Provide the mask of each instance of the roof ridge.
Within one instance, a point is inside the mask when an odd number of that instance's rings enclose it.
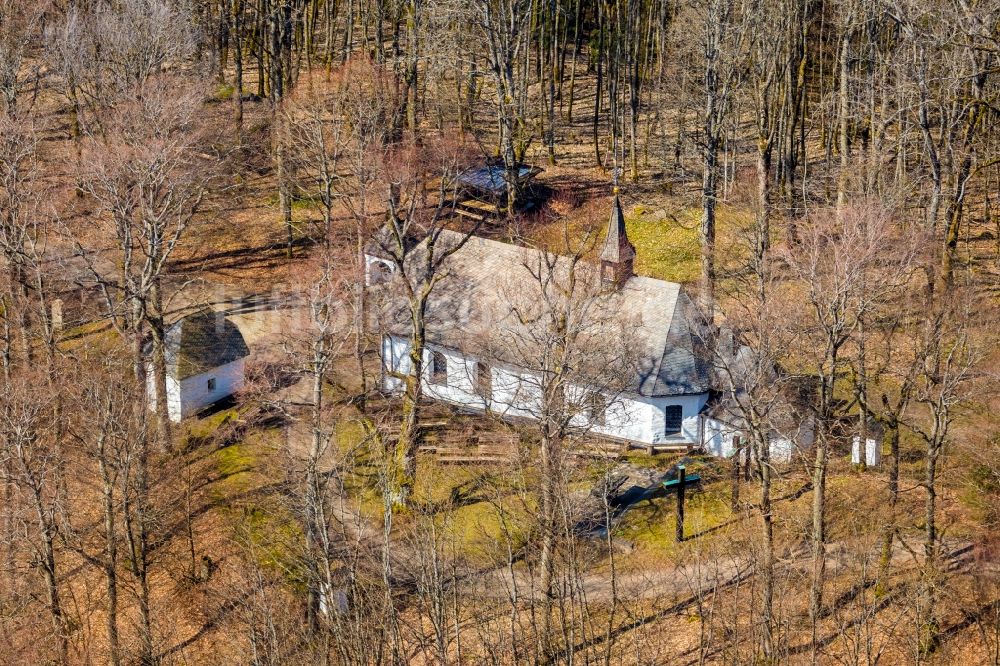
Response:
[[[485,244],[501,247],[505,250],[514,251],[520,250],[537,254],[547,253],[561,258],[568,257],[568,255],[552,252],[539,248],[490,238],[473,234],[467,242],[476,241]],[[633,274],[625,284],[626,286],[633,280],[671,285],[682,288],[683,284],[675,281],[644,275]],[[465,235],[461,232],[448,229],[442,231],[442,235],[454,236],[458,242]]]

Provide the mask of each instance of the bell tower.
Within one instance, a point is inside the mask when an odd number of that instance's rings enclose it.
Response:
[[[627,236],[624,218],[616,186],[605,242],[600,256],[601,278],[604,283],[611,284],[619,288],[630,278],[634,276],[634,265],[635,249]]]

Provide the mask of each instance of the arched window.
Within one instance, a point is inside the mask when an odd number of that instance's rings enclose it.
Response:
[[[393,274],[393,267],[387,262],[379,260],[371,260],[369,264],[369,284],[377,284],[386,282],[390,280]]]
[[[437,385],[447,385],[447,360],[444,354],[438,351],[433,351],[431,355],[430,382]]]

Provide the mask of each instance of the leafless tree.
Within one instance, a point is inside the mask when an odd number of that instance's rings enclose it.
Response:
[[[372,239],[378,251],[390,260],[399,279],[393,280],[405,296],[410,324],[409,342],[410,372],[403,377],[404,384],[402,422],[396,446],[397,477],[392,484],[395,504],[405,504],[415,475],[426,339],[426,310],[432,291],[443,276],[443,268],[448,258],[460,249],[476,230],[478,224],[460,233],[457,240],[443,241],[442,233],[455,225],[453,209],[458,186],[457,178],[464,168],[465,158],[462,148],[440,137],[428,137],[421,147],[406,141],[386,155],[379,181],[388,213],[388,224]]]
[[[61,78],[61,89],[74,108],[72,136],[77,137],[84,128],[90,135],[103,133],[103,123],[108,117],[104,112],[108,107],[122,102],[127,103],[142,90],[147,81],[192,60],[195,53],[197,33],[189,4],[158,0],[126,0],[112,3],[103,1],[93,3],[73,4],[49,26],[46,34],[47,60]]]
[[[816,627],[823,605],[826,563],[826,483],[832,422],[837,411],[835,385],[846,364],[844,349],[856,334],[864,316],[902,280],[906,279],[913,254],[904,243],[889,241],[895,237],[889,212],[872,206],[845,211],[841,215],[817,214],[800,228],[800,243],[791,246],[783,256],[791,274],[802,286],[801,342],[806,346],[796,349],[816,367],[816,436],[812,480],[813,503],[811,540],[813,549],[813,566],[810,596],[810,615],[813,625],[813,650],[818,650]],[[877,282],[873,277],[883,265],[890,262],[900,269],[894,276],[884,275]]]
[[[34,250],[39,240],[39,225],[35,214],[38,208],[38,171],[37,152],[38,136],[31,121],[19,120],[5,112],[0,118],[0,195],[0,246],[6,270],[3,353],[4,374],[9,380],[13,359],[14,336],[16,336],[22,363],[30,363],[34,356],[31,312],[35,309],[32,294],[35,280],[39,275],[37,269],[38,254]]]
[[[368,389],[363,357],[367,346],[366,300],[364,289],[364,246],[377,224],[382,221],[385,210],[383,185],[379,179],[381,166],[392,151],[396,134],[394,117],[399,113],[398,82],[388,71],[362,58],[357,58],[340,68],[332,78],[318,73],[305,77],[283,106],[283,119],[294,156],[290,161],[299,175],[300,186],[307,195],[318,200],[323,216],[324,238],[327,254],[340,234],[346,233],[354,251],[341,257],[354,278],[354,351],[363,395]],[[346,211],[354,225],[346,229],[334,224],[334,215]]]
[[[52,420],[44,394],[32,387],[32,372],[25,370],[5,386],[4,398],[0,404],[0,431],[3,435],[0,457],[0,475],[16,494],[11,505],[4,510],[15,512],[14,518],[24,526],[32,565],[38,570],[44,581],[44,602],[51,619],[52,632],[58,645],[58,661],[68,664],[70,622],[60,583],[58,551],[59,514],[66,509],[59,489],[63,467],[62,446],[53,437],[57,424]]]
[[[70,380],[83,401],[82,410],[76,413],[68,432],[73,451],[82,463],[77,469],[94,473],[95,498],[101,509],[100,527],[92,530],[98,534],[92,538],[90,533],[93,526],[89,521],[76,521],[72,515],[63,515],[63,539],[73,551],[81,555],[88,564],[101,572],[104,578],[106,598],[105,630],[108,663],[119,665],[126,657],[121,637],[120,614],[123,604],[119,596],[123,587],[119,572],[124,552],[130,560],[136,553],[126,549],[126,538],[121,524],[135,525],[135,518],[121,513],[138,499],[135,495],[144,479],[137,476],[143,446],[145,419],[142,386],[137,384],[128,372],[130,361],[126,355],[111,354],[100,359],[78,358],[77,373]]]
[[[32,70],[25,58],[31,46],[37,38],[46,13],[52,6],[47,0],[35,2],[20,0],[3,0],[0,4],[0,96],[3,100],[6,113],[14,117],[18,112],[18,98],[26,79]],[[33,71],[37,82],[38,72],[37,66]]]
[[[104,135],[89,137],[85,153],[94,166],[80,184],[96,201],[96,217],[109,226],[117,245],[112,263],[102,254],[101,240],[92,236],[75,239],[76,246],[103,292],[108,314],[122,334],[131,337],[134,373],[138,380],[146,382],[145,337],[148,330],[152,335],[152,389],[164,447],[169,445],[169,423],[166,404],[165,310],[164,275],[169,260],[202,203],[210,175],[210,162],[199,149],[198,99],[194,91],[179,95],[171,89],[175,79],[161,79],[157,87],[148,87],[140,97],[113,107],[117,116]]]
[[[486,54],[495,90],[496,102],[495,113],[499,134],[499,153],[507,173],[506,183],[508,207],[512,210],[519,197],[517,171],[522,162],[531,138],[527,127],[524,73],[521,69],[521,60],[528,47],[529,33],[530,3],[525,0],[477,0],[472,7],[474,25],[481,33],[487,46]]]
[[[709,0],[699,10],[703,12],[702,23],[704,111],[702,117],[702,210],[700,226],[701,260],[700,305],[711,322],[715,299],[716,267],[715,249],[716,237],[716,212],[719,195],[719,155],[731,113],[737,82],[741,78],[743,65],[740,56],[744,48],[745,34],[737,29],[736,4],[733,0]]]
[[[941,572],[939,568],[940,552],[937,512],[938,474],[939,464],[951,437],[951,430],[957,411],[968,398],[979,353],[968,332],[969,312],[960,298],[941,305],[925,321],[919,343],[921,367],[914,383],[914,399],[924,413],[907,424],[926,445],[923,486],[926,494],[924,524],[924,567],[921,578],[920,652],[926,654],[934,650],[938,640],[939,623],[937,603]]]

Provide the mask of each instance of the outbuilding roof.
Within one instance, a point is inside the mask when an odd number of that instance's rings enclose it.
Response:
[[[492,350],[501,360],[517,364],[515,356],[523,351],[526,338],[541,339],[530,330],[545,298],[541,269],[552,268],[556,272],[568,270],[569,260],[533,249],[473,236],[449,256],[442,266],[441,278],[430,294],[426,317],[428,343],[473,353],[471,347],[486,336],[493,336]],[[595,297],[588,303],[577,306],[574,317],[589,317],[588,321],[577,320],[579,328],[587,330],[587,344],[610,346],[628,344],[635,372],[624,389],[648,397],[703,393],[709,390],[711,373],[698,350],[700,340],[694,329],[698,314],[679,284],[635,275],[613,289],[602,285],[597,268],[587,264],[579,267],[578,279],[593,286]],[[404,298],[397,296],[390,298],[381,315],[383,325],[396,334],[407,335],[410,317]],[[459,245],[464,237],[457,232],[443,231],[435,246],[435,252]],[[409,256],[415,268],[422,265],[426,243],[419,244]]]
[[[507,188],[507,171],[503,165],[493,164],[465,171],[458,175],[458,180],[461,185],[479,190],[482,192],[497,195],[503,194]],[[539,170],[530,166],[522,165],[517,168],[517,178],[519,182],[523,182],[536,174]]]
[[[220,313],[206,308],[181,319],[168,328],[165,335],[166,357],[168,374],[179,381],[183,379],[207,372],[249,355],[249,349],[239,328]]]

